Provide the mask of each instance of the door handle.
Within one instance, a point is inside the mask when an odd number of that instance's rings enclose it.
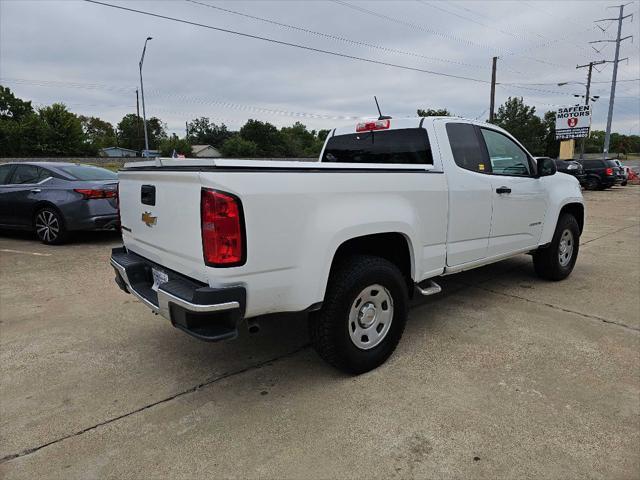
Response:
[[[511,188],[510,188],[503,186],[498,188],[497,187],[496,192],[499,194],[506,194],[511,193]]]
[[[41,191],[41,189],[37,188],[33,189],[32,188],[31,193],[40,193]]]

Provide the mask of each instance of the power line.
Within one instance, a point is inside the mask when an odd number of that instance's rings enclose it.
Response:
[[[380,18],[384,19],[388,21],[408,27],[414,30],[418,30],[461,43],[486,49],[493,51],[498,51],[495,47],[474,42],[466,39],[441,32],[401,19],[393,17],[377,12],[365,8],[360,6],[351,4],[341,0],[332,0],[333,2],[360,12]]]
[[[194,0],[184,0],[184,1],[231,14],[259,21],[305,33],[321,37],[354,45],[380,50],[385,52],[411,56],[431,61],[455,64],[477,68],[482,68],[477,64],[471,64],[454,60],[427,56],[418,53],[401,50],[352,39],[337,35],[325,33],[290,24],[284,23],[270,19],[249,14]]]
[[[121,10],[190,25],[200,27],[253,39],[260,40],[275,44],[297,48],[305,50],[363,62],[396,68],[450,78],[471,81],[479,83],[490,83],[486,80],[424,69],[380,61],[332,51],[289,42],[282,41],[270,38],[213,26],[169,16],[107,3],[95,0],[83,0],[86,2]]]
[[[331,120],[354,120],[362,118],[362,116],[354,115],[336,115],[317,113],[299,112],[242,104],[219,100],[185,96],[180,94],[164,93],[158,90],[152,90],[147,93],[152,94],[152,101],[158,98],[165,98],[178,100],[181,103],[188,103],[201,105],[214,106],[256,113],[262,113],[299,118],[305,118]],[[49,87],[57,87],[94,90],[99,89],[119,93],[131,93],[136,89],[131,89],[106,85],[59,81],[36,80],[9,78],[3,77],[0,81],[5,82],[26,85]]]

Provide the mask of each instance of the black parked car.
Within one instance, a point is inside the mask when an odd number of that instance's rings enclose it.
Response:
[[[12,163],[0,165],[0,228],[33,230],[42,242],[48,244],[58,244],[63,242],[71,231],[84,230],[102,230],[119,228],[119,221],[117,191],[117,174],[106,169],[88,165],[52,162],[30,162],[28,163]]]
[[[621,178],[618,174],[618,167],[613,160],[593,159],[577,160],[581,164],[587,177],[585,181],[585,187],[592,190],[609,188],[613,186],[617,183],[621,183]]]
[[[571,160],[555,160],[557,171],[571,175],[577,178],[580,184],[584,186],[586,181],[587,175],[586,175],[582,166],[579,162]]]

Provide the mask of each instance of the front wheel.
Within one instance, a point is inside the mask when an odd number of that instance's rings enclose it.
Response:
[[[588,190],[596,190],[600,189],[600,184],[601,186],[599,179],[595,177],[588,177],[585,182],[585,188]]]
[[[63,243],[66,237],[66,233],[63,216],[56,210],[48,207],[40,210],[35,214],[34,224],[36,235],[44,244],[54,245]]]
[[[573,269],[578,256],[580,231],[578,224],[574,216],[564,212],[560,217],[551,243],[546,247],[537,250],[533,256],[534,267],[537,275],[542,278],[555,281],[561,280],[569,276]]]
[[[394,264],[382,258],[371,256],[358,255],[346,259],[331,274],[322,309],[310,317],[309,328],[312,344],[320,356],[331,365],[345,372],[356,374],[367,372],[384,363],[394,351],[403,333],[407,317],[408,305],[407,284],[402,274]]]

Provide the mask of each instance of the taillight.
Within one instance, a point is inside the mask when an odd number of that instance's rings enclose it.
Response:
[[[116,190],[115,188],[116,198],[116,207],[118,219],[118,226],[121,226],[121,218],[120,209],[119,190],[119,184],[116,184]]]
[[[384,119],[385,120],[380,120],[357,123],[356,128],[356,132],[362,132],[367,131],[389,129],[390,127],[390,120]]]
[[[230,194],[208,189],[201,189],[201,225],[204,260],[207,265],[221,267],[240,265],[244,263],[246,254],[244,240],[242,207],[239,199]]]
[[[610,168],[606,168],[605,173],[608,177],[609,176],[613,175],[613,169],[609,167]]]
[[[117,194],[116,190],[111,189],[107,190],[101,189],[74,189],[74,191],[83,195],[84,199],[93,199],[112,198],[116,198]]]

